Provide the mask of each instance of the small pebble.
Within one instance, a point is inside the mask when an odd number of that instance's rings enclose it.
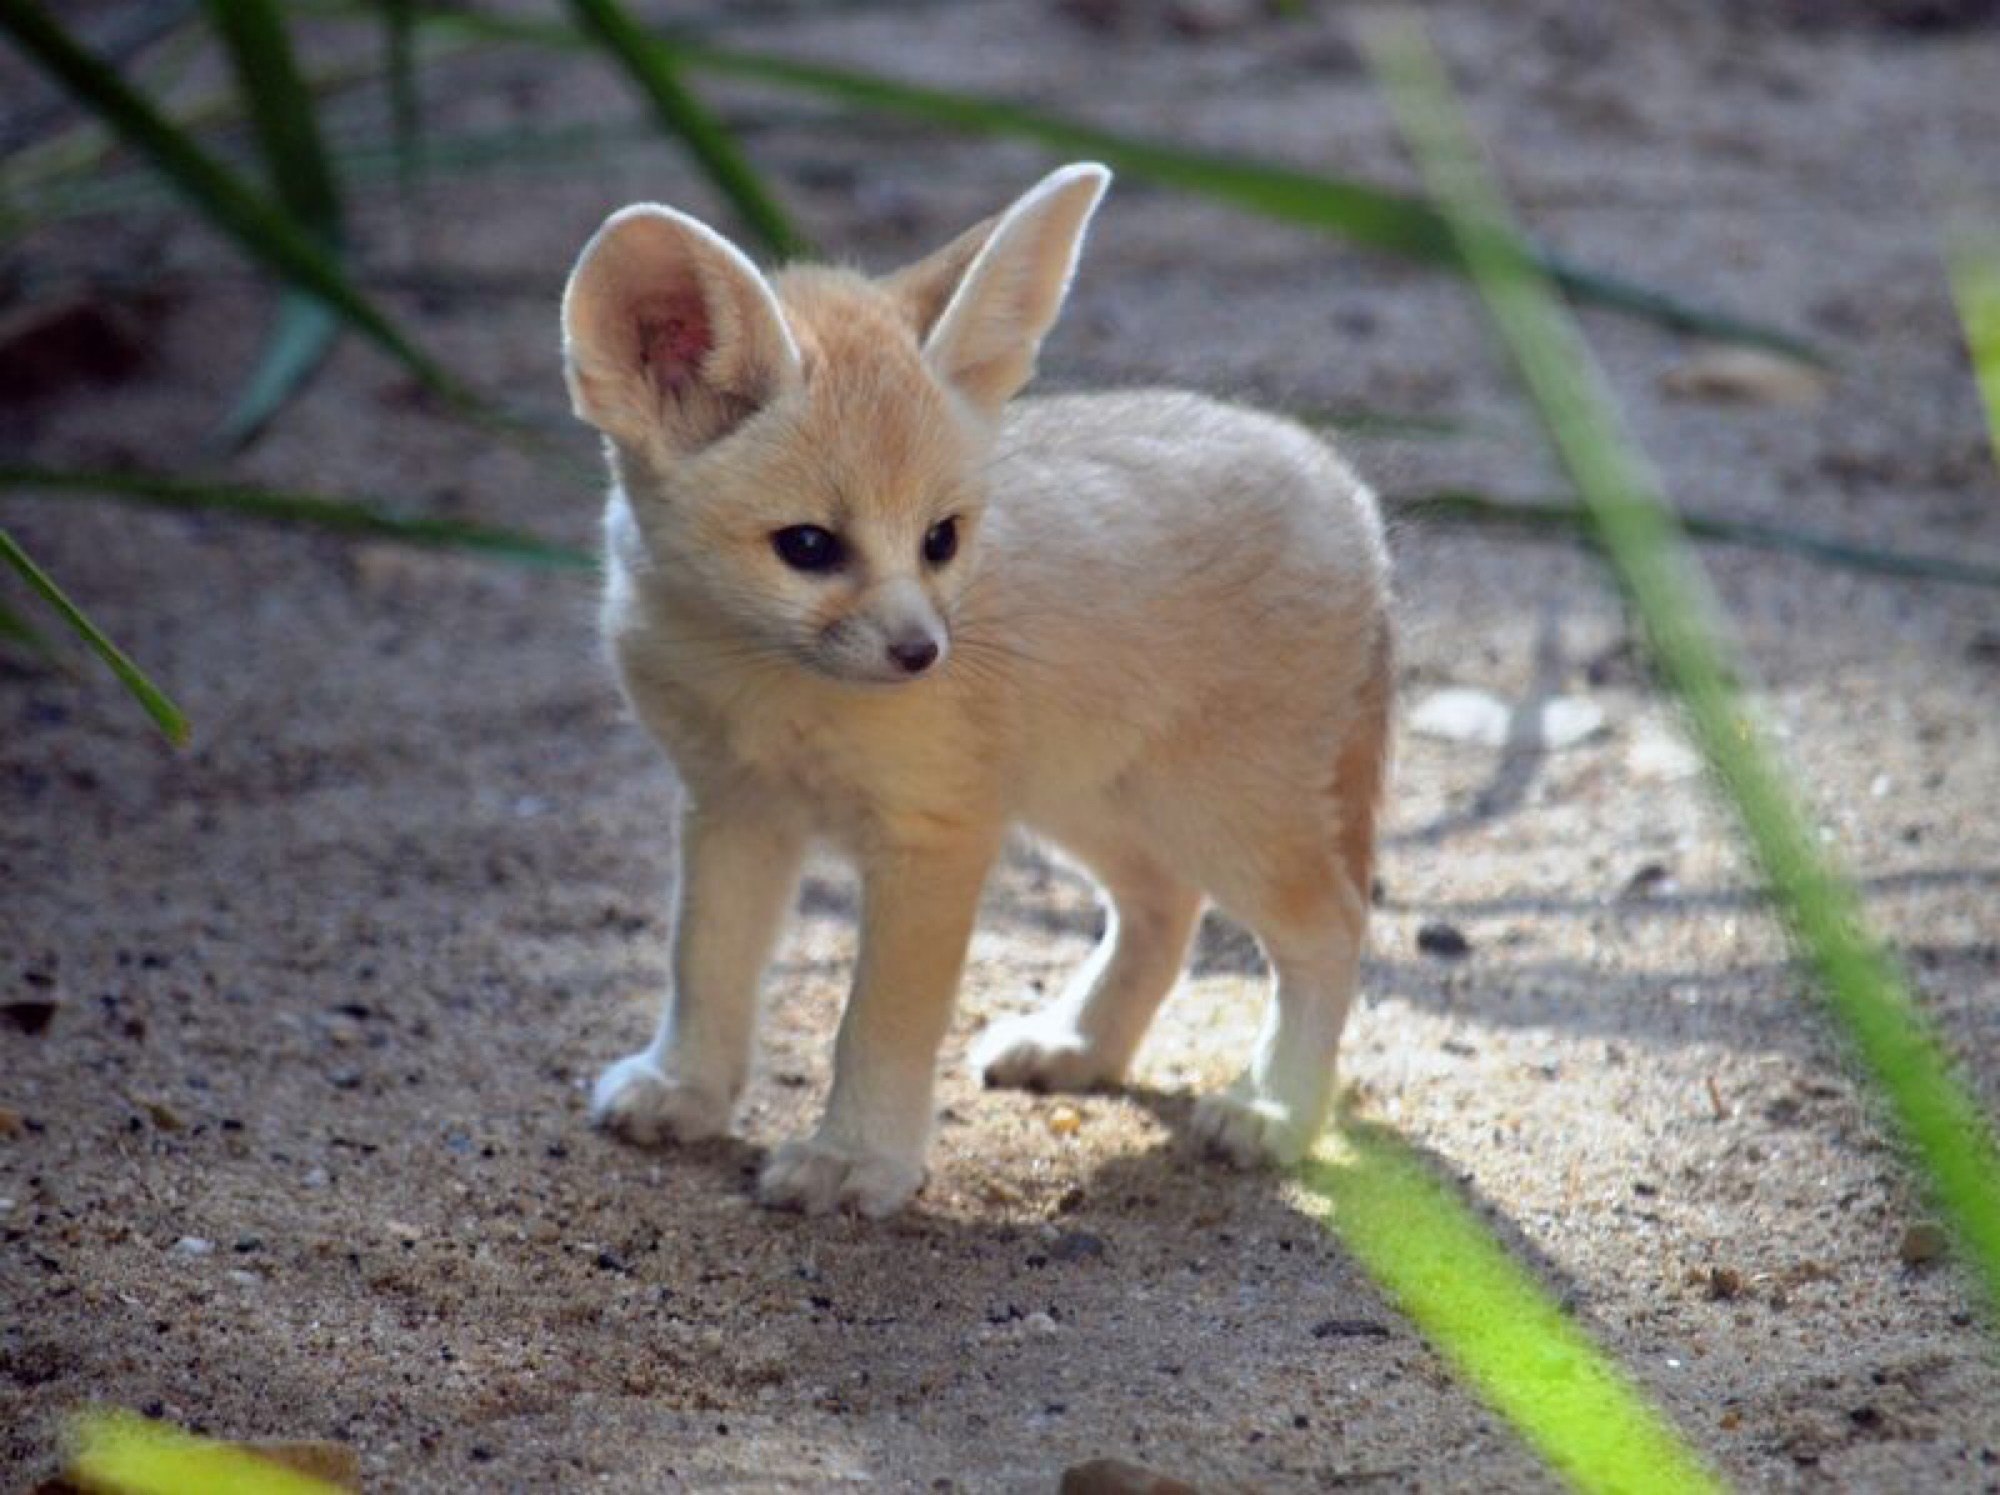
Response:
[[[1056,1320],[1047,1312],[1037,1310],[1026,1315],[1022,1321],[1022,1328],[1024,1332],[1037,1337],[1054,1337],[1060,1333],[1060,1327]]]
[[[1468,957],[1472,948],[1470,941],[1456,926],[1442,921],[1432,921],[1421,925],[1416,934],[1415,942],[1419,951],[1445,960],[1458,960]]]
[[[183,1236],[176,1241],[170,1249],[172,1254],[192,1258],[208,1256],[213,1253],[215,1246],[211,1240],[192,1236]]]
[[[1101,1236],[1085,1231],[1069,1231],[1060,1233],[1048,1248],[1048,1255],[1053,1261],[1070,1262],[1086,1259],[1102,1259],[1106,1253],[1106,1243]]]
[[[177,1132],[183,1130],[185,1124],[179,1114],[166,1102],[156,1099],[142,1099],[140,1103],[157,1130],[165,1132]]]
[[[1933,1222],[1923,1221],[1911,1225],[1905,1232],[1898,1248],[1898,1256],[1902,1263],[1908,1266],[1924,1265],[1942,1258],[1949,1247],[1949,1237],[1941,1226]]]
[[[1115,1458],[1099,1458],[1065,1468],[1059,1486],[1059,1495],[1200,1495],[1197,1486],[1142,1465]]]
[[[60,1005],[60,999],[54,996],[33,996],[0,1003],[0,1018],[19,1031],[31,1035],[39,1035],[48,1029]]]
[[[1051,1133],[1058,1136],[1068,1136],[1076,1134],[1080,1129],[1083,1119],[1081,1112],[1074,1107],[1066,1104],[1058,1104],[1048,1112],[1046,1123]]]
[[[10,1107],[0,1106],[0,1139],[17,1137],[26,1130],[26,1118],[22,1113]]]
[[[1385,1339],[1392,1337],[1392,1331],[1387,1325],[1377,1321],[1360,1318],[1327,1318],[1313,1325],[1312,1333],[1315,1338],[1362,1338]]]

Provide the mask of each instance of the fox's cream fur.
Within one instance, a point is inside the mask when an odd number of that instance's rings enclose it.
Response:
[[[652,1045],[608,1068],[595,1088],[594,1118],[635,1142],[698,1138],[725,1130],[748,1071],[757,988],[811,841],[831,842],[859,865],[862,939],[823,1122],[770,1157],[759,1190],[771,1204],[885,1214],[922,1184],[936,1064],[981,891],[1008,827],[1021,823],[1072,853],[1103,885],[1110,917],[1101,944],[1053,1004],[987,1031],[974,1055],[990,1084],[1071,1089],[1116,1083],[1178,974],[1205,897],[1254,931],[1275,970],[1275,997],[1247,1070],[1195,1112],[1200,1137],[1234,1161],[1297,1160],[1323,1125],[1363,937],[1391,687],[1386,558],[1374,499],[1328,447],[1292,423],[1178,392],[1101,393],[1013,403],[1059,310],[1108,172],[1085,164],[1054,172],[1004,213],[887,280],[805,265],[766,278],[732,245],[685,214],[646,204],[615,213],[583,251],[562,306],[568,376],[578,414],[605,433],[612,474],[603,626],[629,701],[672,758],[685,787],[671,993]]]

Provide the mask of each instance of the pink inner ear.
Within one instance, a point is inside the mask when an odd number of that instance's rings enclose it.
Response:
[[[669,390],[681,389],[699,378],[701,363],[712,349],[714,340],[707,310],[697,293],[650,301],[637,312],[640,360],[657,383]]]

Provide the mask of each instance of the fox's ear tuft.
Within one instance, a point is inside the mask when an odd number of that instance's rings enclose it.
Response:
[[[669,457],[686,454],[719,439],[800,378],[800,354],[769,283],[741,251],[699,221],[662,205],[636,204],[611,215],[584,248],[566,286],[562,306],[565,370],[576,415],[634,451]]]
[[[938,376],[990,417],[1031,378],[1040,343],[1056,321],[1074,271],[1086,228],[1111,178],[1104,166],[1085,162],[1065,167],[1044,178],[996,220],[978,226],[923,261],[891,278],[889,288],[904,301],[917,323],[925,359]]]

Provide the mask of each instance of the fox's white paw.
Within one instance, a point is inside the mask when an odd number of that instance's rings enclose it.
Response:
[[[786,1142],[773,1151],[761,1174],[758,1187],[759,1201],[769,1207],[797,1210],[813,1216],[846,1209],[873,1218],[883,1218],[899,1210],[922,1186],[926,1175],[922,1161],[840,1148],[814,1138]]]
[[[1122,1076],[1121,1067],[1111,1063],[1067,1023],[1038,1012],[997,1020],[982,1033],[971,1048],[971,1063],[987,1086],[1042,1091],[1082,1091],[1117,1082]]]
[[[642,1052],[618,1061],[603,1072],[594,1088],[591,1106],[591,1123],[628,1141],[649,1146],[671,1141],[690,1142],[718,1135],[728,1128],[731,1106],[726,1096],[668,1078],[649,1053]]]
[[[1244,1097],[1233,1092],[1203,1096],[1195,1104],[1191,1124],[1192,1134],[1204,1146],[1241,1169],[1273,1164],[1286,1167],[1298,1162],[1313,1143],[1316,1129],[1301,1124],[1289,1109],[1274,1101]]]

